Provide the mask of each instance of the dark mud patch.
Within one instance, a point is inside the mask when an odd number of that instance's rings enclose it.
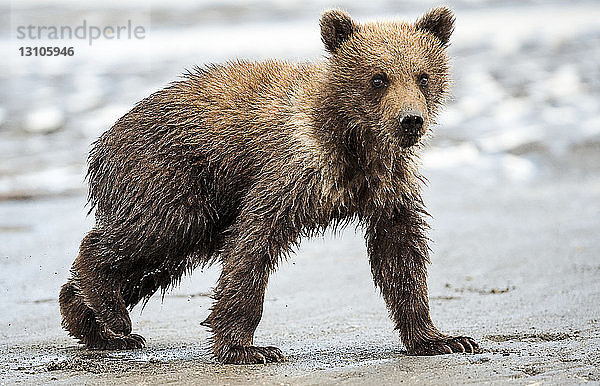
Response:
[[[490,361],[490,358],[485,356],[478,355],[472,358],[471,357],[467,357],[467,361],[468,360],[470,364],[482,364],[486,363]]]
[[[527,365],[517,369],[518,370],[529,376],[533,376],[541,374],[545,372],[545,369],[542,368],[538,365]]]
[[[48,199],[52,199],[66,197],[73,197],[80,196],[85,194],[85,189],[81,188],[75,188],[71,189],[65,189],[59,192],[47,191],[29,191],[21,190],[8,192],[4,193],[0,193],[0,202],[17,201],[30,201]]]
[[[549,342],[560,341],[573,338],[577,335],[575,334],[571,335],[566,333],[548,333],[526,334],[522,334],[517,333],[513,334],[508,334],[486,335],[484,338],[491,341],[496,342],[518,341],[521,342]]]
[[[31,231],[32,227],[24,225],[0,225],[0,233],[23,233]]]
[[[458,296],[447,295],[445,296],[432,296],[431,295],[430,300],[457,300],[461,298]]]
[[[41,304],[54,303],[58,303],[58,299],[56,298],[41,298],[43,299],[39,299],[24,301],[19,302],[19,304]]]
[[[10,349],[6,358],[6,370],[31,375],[56,372],[83,373],[96,374],[124,374],[133,372],[144,373],[154,373],[174,371],[181,367],[200,366],[210,366],[215,364],[207,350],[203,347],[195,345],[191,346],[174,346],[125,351],[96,351],[79,348],[66,348],[38,345],[32,346],[15,346]],[[25,357],[22,353],[28,353]]]
[[[136,370],[146,370],[162,362],[151,359],[144,363],[129,361],[124,361],[120,359],[113,359],[109,360],[105,359],[88,360],[80,358],[70,358],[68,359],[51,361],[43,366],[38,366],[37,370],[41,372],[64,371],[70,371],[83,372],[95,374],[110,373],[124,373]]]
[[[445,283],[445,287],[452,290],[457,293],[475,293],[483,295],[496,294],[502,294],[516,289],[516,286],[512,286],[487,288],[479,288],[470,286],[468,287],[459,287],[455,288],[449,283]]]

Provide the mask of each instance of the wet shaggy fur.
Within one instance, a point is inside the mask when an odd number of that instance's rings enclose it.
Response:
[[[448,60],[445,52],[455,19],[450,11],[441,7],[428,12],[415,23],[394,22],[358,24],[342,11],[328,11],[321,18],[321,35],[329,56],[321,62],[304,64],[269,61],[260,63],[238,62],[195,69],[176,82],[144,99],[96,141],[89,157],[89,200],[96,217],[96,225],[84,238],[72,268],[72,276],[62,288],[60,299],[63,324],[70,334],[92,349],[127,349],[144,347],[145,339],[132,333],[128,309],[173,285],[194,268],[220,262],[223,269],[214,293],[214,304],[204,324],[212,330],[214,357],[225,363],[265,363],[286,359],[278,348],[253,346],[253,334],[261,318],[264,295],[269,276],[301,238],[321,234],[327,227],[339,227],[355,221],[364,226],[374,282],[382,294],[409,354],[428,355],[478,350],[475,341],[466,337],[452,337],[437,331],[429,316],[426,276],[428,257],[426,213],[420,192],[422,178],[417,169],[417,158],[424,137],[448,89]]]

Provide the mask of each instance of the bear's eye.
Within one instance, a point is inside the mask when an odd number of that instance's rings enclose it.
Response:
[[[379,89],[385,87],[387,84],[387,78],[385,74],[376,74],[371,80],[371,84],[373,88]]]
[[[429,76],[426,74],[421,74],[418,79],[418,83],[420,87],[425,88],[429,85]]]

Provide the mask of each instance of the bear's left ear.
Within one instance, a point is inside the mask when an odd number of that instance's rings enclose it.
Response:
[[[442,46],[446,47],[448,45],[450,37],[454,29],[454,24],[455,18],[453,13],[450,9],[443,7],[439,7],[431,10],[418,19],[415,25],[415,29],[431,33],[441,41]]]
[[[322,40],[327,50],[333,54],[339,49],[343,42],[349,39],[353,32],[357,31],[357,26],[353,21],[349,15],[339,10],[330,10],[323,13],[320,22]]]

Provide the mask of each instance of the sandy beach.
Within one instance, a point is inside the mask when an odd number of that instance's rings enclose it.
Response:
[[[136,384],[190,383],[211,384],[373,384],[421,383],[426,384],[483,383],[577,383],[600,380],[600,270],[598,248],[600,177],[582,169],[578,178],[559,176],[538,183],[480,190],[465,189],[469,182],[447,174],[432,177],[427,200],[434,216],[432,237],[435,241],[429,283],[433,318],[445,332],[470,334],[479,341],[483,352],[474,355],[460,354],[432,357],[406,357],[371,280],[361,234],[351,229],[340,235],[303,243],[296,255],[283,265],[270,283],[263,319],[257,331],[256,343],[280,346],[290,360],[283,364],[247,366],[219,365],[206,352],[208,333],[199,324],[208,313],[210,288],[214,283],[218,269],[195,273],[161,302],[160,296],[152,299],[142,313],[139,307],[133,310],[134,330],[149,339],[147,349],[125,352],[94,352],[80,348],[61,330],[56,294],[72,255],[53,255],[67,245],[72,253],[84,226],[75,221],[65,228],[64,219],[80,216],[82,197],[61,198],[46,202],[47,212],[40,213],[37,202],[1,203],[2,219],[43,215],[46,221],[35,226],[28,241],[23,230],[13,229],[9,237],[3,224],[2,245],[9,239],[19,239],[13,253],[49,246],[41,255],[28,257],[31,273],[17,278],[2,274],[2,284],[11,283],[2,301],[0,354],[4,358],[0,367],[3,383]],[[47,237],[59,227],[69,241],[59,246]],[[23,271],[16,263],[3,262],[7,269]]]

